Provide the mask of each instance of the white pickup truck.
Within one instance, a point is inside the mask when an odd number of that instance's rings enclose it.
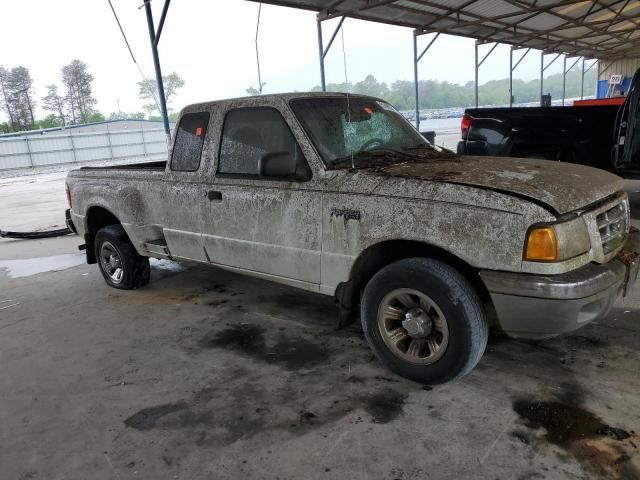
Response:
[[[618,295],[635,279],[635,253],[626,250],[630,228],[628,201],[620,177],[590,167],[546,161],[461,156],[432,147],[391,105],[372,97],[332,93],[311,93],[252,97],[196,104],[183,109],[168,161],[106,168],[84,168],[70,172],[67,181],[71,222],[85,241],[88,263],[97,263],[108,285],[125,289],[142,287],[149,282],[149,257],[196,261],[336,297],[340,324],[359,317],[371,348],[384,364],[402,376],[430,384],[451,380],[470,371],[481,358],[487,342],[490,312],[495,310],[498,327],[515,337],[542,338],[568,332],[607,314]]]

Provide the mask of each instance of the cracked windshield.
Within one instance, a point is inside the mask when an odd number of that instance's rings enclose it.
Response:
[[[416,157],[410,152],[417,150],[433,150],[432,146],[423,138],[407,120],[389,104],[368,98],[340,96],[342,97],[310,98],[292,100],[291,105],[329,169],[373,166],[391,154],[396,156],[397,163]]]

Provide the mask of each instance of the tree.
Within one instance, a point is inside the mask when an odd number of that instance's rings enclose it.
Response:
[[[9,71],[3,67],[0,67],[0,91],[2,106],[7,113],[9,117],[9,122],[7,125],[9,129],[8,131],[14,131],[14,120],[11,102],[9,100]]]
[[[143,109],[147,111],[150,115],[154,113],[160,113],[159,103],[157,93],[157,86],[155,80],[145,79],[136,83],[140,89],[138,95],[141,100],[149,102],[143,105]],[[168,113],[172,111],[170,104],[179,89],[185,85],[185,81],[175,72],[173,72],[168,75],[162,77],[164,86],[165,96],[165,100],[167,107]]]
[[[65,125],[58,115],[54,114],[51,114],[43,119],[36,122],[36,128],[42,129],[58,127]]]
[[[266,82],[262,82],[259,89],[257,89],[252,86],[248,88],[245,90],[248,95],[254,96],[261,95],[263,90],[263,88],[266,84]]]
[[[474,82],[470,81],[463,84],[458,84],[433,80],[419,80],[419,109],[440,109],[469,107],[475,104]],[[370,74],[364,80],[355,84],[345,83],[327,85],[327,91],[363,93],[385,99],[399,110],[414,110],[415,89],[413,81],[398,80],[390,84],[380,83]],[[510,81],[506,78],[487,82],[479,86],[479,96],[481,105],[508,105],[509,101],[508,87]],[[527,81],[515,79],[513,85],[515,100],[519,103],[534,103],[539,101],[539,79]],[[566,98],[580,97],[581,73],[580,68],[574,68],[566,74]],[[545,78],[544,85],[545,93],[550,93],[555,100],[562,97],[562,74],[555,74]],[[590,71],[585,77],[584,92],[588,95],[596,91],[596,71]],[[320,87],[316,86],[311,91],[321,91]]]
[[[94,77],[87,70],[87,64],[79,60],[75,59],[69,64],[62,67],[62,80],[66,90],[65,98],[71,117],[73,123],[87,123],[94,112],[94,108],[97,102],[92,95],[92,84]]]
[[[121,112],[113,112],[106,118],[109,120],[134,119],[143,120],[146,118],[146,114],[143,112],[128,113],[120,111]]]
[[[353,92],[377,97],[385,97],[389,93],[389,89],[386,83],[379,83],[373,75],[367,75],[363,81],[356,83],[354,87]]]
[[[119,120],[127,118],[127,114],[123,112],[119,111],[120,112],[111,112],[107,118],[109,120]]]
[[[12,131],[27,130],[33,127],[34,123],[34,116],[33,112],[35,103],[32,98],[33,92],[33,82],[27,68],[20,66],[15,67],[10,70],[0,67],[0,90],[3,107],[8,114]]]
[[[65,109],[65,98],[59,94],[57,85],[53,84],[46,86],[48,94],[42,98],[43,105],[41,106],[44,110],[52,112],[52,116],[56,117],[64,126],[66,124]]]
[[[105,116],[100,112],[98,111],[93,111],[89,116],[87,120],[89,122],[101,122],[106,120]]]

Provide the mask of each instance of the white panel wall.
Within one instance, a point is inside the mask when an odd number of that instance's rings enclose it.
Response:
[[[605,68],[610,64],[604,60],[602,64],[598,64],[599,72],[599,80],[609,80],[612,74],[620,74],[624,77],[632,77],[635,72],[640,68],[640,57],[631,57],[617,60],[606,69]]]
[[[28,140],[23,138],[17,138],[4,141],[0,144],[0,169],[5,168],[21,168],[33,166],[30,159]]]
[[[83,133],[56,135],[49,135],[0,139],[0,170],[19,168],[25,168],[49,165],[151,156],[156,157],[167,154],[166,138],[163,129],[146,129],[144,130],[126,130]]]

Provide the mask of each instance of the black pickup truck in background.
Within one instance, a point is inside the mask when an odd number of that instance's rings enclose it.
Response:
[[[628,93],[622,105],[500,108],[478,108],[466,110],[461,123],[462,137],[457,148],[459,154],[550,159],[587,165],[617,173],[624,178],[640,179],[640,69],[634,76]]]

